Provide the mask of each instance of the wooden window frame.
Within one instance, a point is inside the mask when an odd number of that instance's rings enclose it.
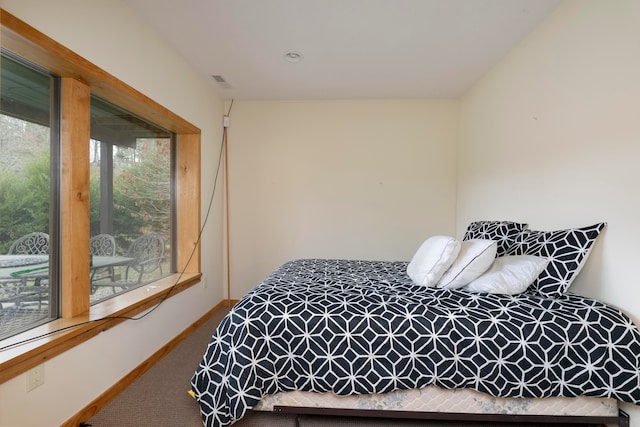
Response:
[[[200,209],[190,208],[201,205],[201,165],[200,129],[4,10],[0,8],[0,40],[2,48],[56,75],[61,78],[61,169],[60,240],[61,254],[70,255],[60,257],[61,318],[4,340],[0,342],[0,384],[124,321],[130,317],[150,308],[172,295],[198,283],[201,277],[200,230]],[[89,299],[89,193],[89,163],[90,99],[92,93],[176,134],[177,138],[176,202],[177,206],[177,241],[175,247],[177,258],[177,273],[153,282],[153,286],[144,286],[92,306]]]

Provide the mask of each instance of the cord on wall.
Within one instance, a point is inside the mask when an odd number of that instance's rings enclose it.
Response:
[[[233,105],[233,99],[231,102],[228,112],[224,117],[223,124],[224,124],[223,139],[223,143],[225,159],[225,209],[226,245],[227,288],[227,306],[231,308],[231,290],[230,247],[230,234],[229,211],[229,196],[228,151],[228,133],[227,131],[230,124],[229,116]]]

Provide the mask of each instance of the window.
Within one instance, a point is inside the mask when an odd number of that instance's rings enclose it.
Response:
[[[91,272],[91,304],[96,303],[143,285],[175,271],[172,264],[172,249],[174,216],[173,211],[174,201],[173,144],[175,139],[171,133],[93,95],[91,102],[90,174],[91,250],[92,259]],[[107,266],[101,268],[99,262]]]
[[[59,208],[52,189],[56,189],[58,169],[57,155],[58,145],[56,126],[58,122],[56,80],[51,76],[3,53],[0,57],[0,174],[0,278],[0,339],[21,332],[57,317],[57,278],[50,266],[50,254],[55,254],[56,230],[57,224],[55,212]]]
[[[40,185],[49,179],[49,222],[50,246],[48,275],[39,284],[47,287],[48,317],[26,327],[24,331],[0,339],[0,384],[17,375],[121,322],[198,283],[201,278],[199,237],[200,227],[200,130],[172,112],[0,8],[0,44],[3,54],[1,73],[2,113],[12,124],[27,130],[38,129],[49,135],[50,174],[41,174]],[[145,286],[98,301],[91,301],[91,275],[97,268],[98,259],[90,255],[91,233],[109,226],[108,213],[91,212],[90,194],[91,168],[91,160],[96,154],[99,149],[100,169],[121,154],[132,157],[135,164],[151,154],[168,153],[167,161],[175,163],[165,170],[172,171],[168,181],[172,187],[163,194],[169,195],[171,208],[170,230],[155,228],[157,224],[148,223],[137,232],[166,232],[170,256],[164,256],[162,277],[144,278]],[[49,105],[48,122],[43,122],[44,113],[33,107],[29,118],[25,114],[25,104],[10,111],[4,103],[5,81],[13,74],[4,66],[10,62],[24,66],[24,70],[35,71],[36,80],[49,82],[49,101],[37,105]],[[124,113],[138,126],[146,127],[153,122],[153,133],[136,137],[135,145],[94,134],[97,129],[91,122],[92,114],[97,112],[99,103]],[[113,166],[112,176],[99,174],[100,187],[112,185],[115,198],[118,184],[117,166]],[[39,90],[24,92],[29,100],[42,99]],[[113,234],[118,235],[117,216],[113,212]],[[102,152],[110,144],[114,152],[109,156]],[[100,199],[111,193],[100,189]],[[27,84],[25,88],[36,89],[38,85]],[[58,121],[54,111],[60,105]],[[144,155],[141,147],[152,149]],[[108,274],[108,270],[100,270],[100,274]],[[100,207],[107,202],[99,200]],[[38,209],[39,215],[47,209]]]

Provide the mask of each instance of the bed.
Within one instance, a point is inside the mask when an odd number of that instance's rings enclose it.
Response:
[[[577,422],[628,426],[628,417],[617,409],[617,401],[640,404],[640,332],[627,316],[608,304],[568,292],[569,285],[582,266],[595,240],[606,224],[551,232],[531,231],[523,224],[501,221],[481,221],[470,224],[463,238],[449,251],[452,239],[440,239],[436,249],[422,245],[410,262],[312,259],[296,259],[283,264],[246,295],[231,310],[214,333],[190,384],[200,406],[203,422],[208,427],[228,426],[254,410],[300,413],[349,414],[414,418]],[[487,283],[498,260],[525,256],[545,258],[544,265],[531,271],[521,269],[526,285],[521,292],[498,293],[467,285]],[[487,257],[494,261],[472,273],[471,265],[484,256],[464,244],[492,242]],[[449,279],[467,275],[464,286],[441,287],[449,272]],[[437,405],[444,393],[453,402],[471,402],[457,407],[449,403]],[[429,263],[430,268],[413,268],[416,260]],[[423,280],[432,281],[439,276],[434,285],[426,286]],[[466,268],[455,272],[461,260]]]

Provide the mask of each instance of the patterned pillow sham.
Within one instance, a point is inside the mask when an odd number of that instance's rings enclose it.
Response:
[[[464,235],[463,240],[480,239],[485,239],[497,241],[497,250],[496,257],[504,256],[508,251],[510,247],[514,244],[516,237],[520,235],[528,226],[528,224],[506,221],[476,221],[469,224]]]
[[[546,267],[533,283],[532,288],[542,295],[553,298],[558,297],[565,293],[585,263],[590,253],[591,247],[600,233],[605,228],[606,224],[604,222],[585,227],[552,231],[525,230],[517,237],[515,243],[508,251],[507,255],[533,255],[548,258],[549,262]]]

